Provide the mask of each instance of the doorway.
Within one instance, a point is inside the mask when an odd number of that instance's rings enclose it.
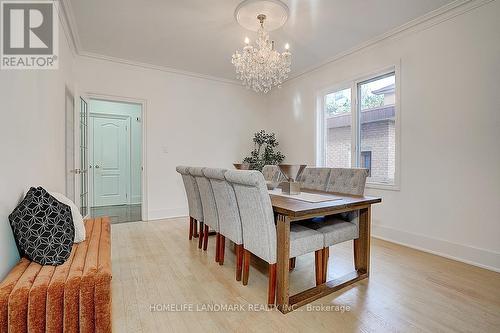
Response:
[[[89,102],[89,155],[90,213],[91,217],[109,216],[112,223],[134,222],[142,220],[142,207],[143,195],[142,191],[143,155],[143,130],[142,125],[143,113],[142,104],[91,98]]]
[[[84,218],[88,217],[88,163],[87,159],[88,153],[88,102],[82,97],[75,100],[73,93],[66,87],[65,96],[65,170],[65,178],[66,196],[76,204]]]

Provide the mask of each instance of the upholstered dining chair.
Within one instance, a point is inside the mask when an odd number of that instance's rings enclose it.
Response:
[[[266,184],[272,183],[273,187],[280,183],[287,180],[286,179],[286,178],[279,167],[280,166],[274,165],[265,165],[262,170],[262,173],[266,182]],[[296,260],[295,256],[294,258],[290,258],[289,270],[293,270],[295,268]]]
[[[324,235],[324,248],[322,257],[323,261],[322,274],[323,272],[322,283],[326,282],[328,261],[329,257],[329,247],[346,241],[359,239],[359,216],[358,212],[349,212],[325,217],[323,222],[312,221],[302,224]],[[342,195],[363,196],[364,192],[368,170],[360,168],[332,168],[330,178],[326,186],[327,191]]]
[[[214,196],[211,184],[208,178],[205,177],[203,173],[203,168],[199,167],[190,167],[189,170],[190,174],[194,177],[198,186],[202,203],[204,220],[203,221],[204,228],[202,232],[201,227],[200,228],[200,238],[198,246],[201,249],[203,243],[203,250],[207,251],[208,241],[209,228],[211,228],[217,232],[219,232],[218,214]],[[216,259],[218,256],[218,250],[216,247]]]
[[[199,191],[198,186],[195,179],[189,172],[189,167],[185,166],[177,166],[176,171],[181,174],[185,189],[188,202],[189,214],[189,240],[191,240],[193,236],[198,238],[197,226],[198,222],[203,223],[203,212],[201,199]]]
[[[264,179],[268,182],[275,182],[284,181],[285,179],[280,169],[277,165],[265,165],[262,170],[262,175],[263,173]]]
[[[303,189],[318,190],[325,191],[328,180],[330,176],[331,168],[306,167],[302,173],[299,178],[299,180],[301,183],[301,188]]]
[[[232,184],[234,188],[242,222],[244,251],[243,266],[243,285],[248,285],[250,253],[266,261],[269,265],[268,304],[272,306],[275,302],[276,282],[277,242],[276,227],[274,221],[274,215],[270,198],[263,174],[257,171],[230,170],[225,173],[225,178]],[[322,234],[297,224],[291,224],[290,229],[290,257],[295,257],[312,252],[321,253],[323,246],[323,238]],[[321,264],[320,260],[316,259],[316,273]],[[321,257],[316,255],[317,259]]]
[[[219,231],[217,234],[217,242],[216,247],[218,250],[216,259],[220,265],[224,265],[225,247],[225,237],[235,243],[236,261],[236,280],[241,281],[243,254],[243,241],[241,221],[235,193],[231,184],[226,180],[224,176],[226,169],[210,168],[204,168],[203,173],[210,181],[213,191],[219,219]]]

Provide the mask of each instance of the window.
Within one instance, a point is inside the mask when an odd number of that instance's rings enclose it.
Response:
[[[318,164],[330,167],[361,167],[369,170],[368,184],[384,187],[394,188],[397,184],[397,134],[397,96],[396,71],[392,70],[348,83],[338,89],[327,91],[321,95],[319,130],[318,155]]]
[[[369,177],[371,177],[371,151],[362,151],[361,154],[361,160],[360,167],[363,168],[368,169],[369,173]]]
[[[351,117],[351,89],[349,88],[331,93],[325,96],[325,123],[327,124],[326,137],[326,143],[327,147],[326,154],[326,164],[328,167],[351,168],[351,150],[352,146],[351,141],[352,134]]]

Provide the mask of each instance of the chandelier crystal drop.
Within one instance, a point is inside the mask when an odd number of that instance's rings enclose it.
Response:
[[[235,66],[237,77],[248,89],[252,89],[256,92],[262,92],[267,93],[275,86],[279,87],[288,76],[290,72],[291,62],[291,54],[288,49],[288,44],[286,44],[284,52],[280,53],[274,49],[274,41],[270,41],[269,34],[264,27],[265,15],[261,14],[256,17],[260,22],[260,27],[258,31],[258,37],[254,46],[251,45],[248,38],[245,39],[245,45],[241,53],[237,51],[232,55],[232,64]]]

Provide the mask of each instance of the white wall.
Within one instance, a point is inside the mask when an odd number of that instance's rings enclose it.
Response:
[[[495,1],[431,27],[430,22],[425,23],[426,29],[418,28],[354,53],[286,83],[281,90],[275,90],[269,99],[267,108],[289,162],[304,161],[313,166],[315,159],[316,95],[320,90],[401,62],[401,191],[367,190],[369,194],[383,197],[383,203],[376,206],[373,212],[373,235],[378,236],[500,271],[500,215],[495,211],[500,205],[500,22],[500,1]]]
[[[250,150],[252,134],[261,128],[276,131],[288,162],[306,162],[312,165],[315,160],[315,115],[317,91],[401,61],[402,163],[400,191],[367,190],[369,194],[383,196],[383,203],[375,207],[373,213],[374,235],[500,270],[500,218],[495,210],[500,200],[500,66],[498,58],[500,51],[500,2],[496,1],[434,26],[381,42],[286,83],[283,88],[263,97],[232,84],[87,58],[79,57],[74,62],[61,29],[60,71],[0,71],[0,149],[2,153],[0,199],[0,279],[4,276],[18,258],[7,217],[16,205],[27,185],[40,185],[61,192],[65,189],[64,122],[64,97],[65,85],[74,93],[73,82],[78,82],[77,91],[146,100],[146,152],[148,219],[185,215],[187,208],[181,177],[174,170],[178,164],[230,167]]]
[[[181,177],[175,172],[175,167],[180,164],[231,168],[232,163],[240,160],[251,148],[251,138],[254,132],[260,129],[264,121],[264,101],[260,96],[237,85],[211,80],[176,74],[113,62],[82,57],[78,57],[75,76],[79,86],[79,91],[146,100],[146,111],[144,119],[146,123],[146,159],[148,214],[147,219],[156,219],[183,215],[187,215],[187,204]]]
[[[130,138],[130,163],[131,170],[130,189],[131,187],[130,200],[130,204],[140,204],[142,201],[142,173],[141,169],[142,163],[142,114],[141,105],[137,104],[112,102],[109,101],[90,99],[90,111],[92,116],[99,116],[100,114],[117,115],[125,116],[130,118],[131,127],[130,130],[131,137]],[[89,147],[89,154],[91,155],[93,151],[91,147]],[[89,156],[89,161],[93,161],[92,156]],[[93,182],[91,178],[89,182]]]
[[[1,154],[0,173],[0,281],[20,257],[15,246],[8,217],[20,200],[26,188],[30,186],[42,186],[47,189],[64,193],[65,189],[65,91],[66,87],[74,93],[72,72],[73,58],[61,26],[59,30],[59,70],[0,70],[0,150]]]

